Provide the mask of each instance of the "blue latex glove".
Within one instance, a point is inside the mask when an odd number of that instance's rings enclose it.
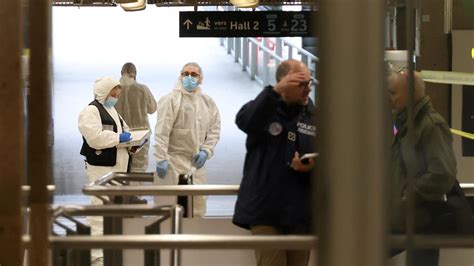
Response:
[[[131,140],[131,133],[127,132],[124,132],[120,133],[119,137],[119,141],[120,143],[125,142],[127,142]]]
[[[156,171],[158,175],[160,178],[164,178],[168,170],[168,162],[167,160],[163,160],[159,162],[158,162],[156,166]]]
[[[202,150],[201,151],[193,156],[194,164],[194,166],[198,169],[199,169],[204,166],[205,163],[208,157],[208,155],[206,151]]]

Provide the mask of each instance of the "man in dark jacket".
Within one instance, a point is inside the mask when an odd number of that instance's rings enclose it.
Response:
[[[452,146],[452,137],[449,127],[442,117],[435,111],[428,96],[425,96],[425,88],[423,80],[419,74],[415,73],[414,105],[413,112],[414,125],[411,139],[409,139],[407,115],[408,89],[407,73],[402,72],[389,77],[389,92],[393,112],[396,116],[395,124],[397,131],[394,137],[391,150],[391,218],[391,228],[394,233],[403,233],[406,229],[407,189],[408,177],[414,177],[415,217],[415,229],[417,233],[430,234],[453,233],[472,233],[472,212],[463,192],[456,179],[456,162]],[[438,266],[439,248],[430,250],[414,250],[414,265],[421,266]]]
[[[244,105],[238,113],[236,119],[237,126],[247,134],[246,146],[247,152],[245,160],[243,178],[241,183],[232,223],[250,230],[253,235],[308,234],[311,224],[311,170],[315,163],[315,159],[311,158],[306,162],[301,160],[301,156],[313,152],[313,141],[316,135],[316,127],[314,121],[314,107],[312,102],[309,98],[312,80],[309,71],[305,65],[295,60],[282,61],[276,72],[276,79],[278,83],[274,86],[268,86],[253,100]],[[308,265],[309,251],[265,250],[256,250],[257,266],[269,265],[276,266],[297,266]]]

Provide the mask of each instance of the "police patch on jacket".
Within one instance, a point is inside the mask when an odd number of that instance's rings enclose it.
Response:
[[[278,122],[275,122],[271,123],[268,129],[268,131],[271,135],[275,136],[279,135],[282,131],[282,125]]]
[[[296,141],[296,134],[293,132],[288,132],[288,140],[293,141],[293,142]]]
[[[317,126],[308,124],[301,122],[297,122],[298,132],[303,134],[312,136],[316,136],[316,127]]]

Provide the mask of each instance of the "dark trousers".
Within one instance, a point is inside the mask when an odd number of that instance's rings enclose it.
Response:
[[[468,203],[459,185],[458,184],[453,189],[459,188],[458,190],[448,195],[448,202],[427,202],[422,205],[430,211],[433,218],[431,223],[423,227],[416,230],[416,234],[436,234],[440,235],[445,234],[472,234],[474,230],[474,224],[472,218],[472,212]],[[418,266],[438,266],[439,256],[439,249],[421,249],[413,251],[413,265]],[[391,256],[395,256],[404,250],[391,250]],[[393,232],[397,234],[401,232]]]
[[[439,249],[424,249],[422,250],[414,250],[413,253],[413,261],[412,265],[419,266],[438,266],[439,257],[440,251],[439,253]],[[392,257],[404,251],[405,250],[392,250],[391,253],[391,257]]]

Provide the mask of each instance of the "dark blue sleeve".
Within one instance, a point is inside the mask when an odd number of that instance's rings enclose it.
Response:
[[[243,131],[248,134],[251,133],[259,132],[264,129],[267,124],[269,119],[275,114],[280,98],[279,94],[274,91],[272,86],[267,86],[255,99],[247,103],[241,108],[237,114],[236,119],[236,125]]]

